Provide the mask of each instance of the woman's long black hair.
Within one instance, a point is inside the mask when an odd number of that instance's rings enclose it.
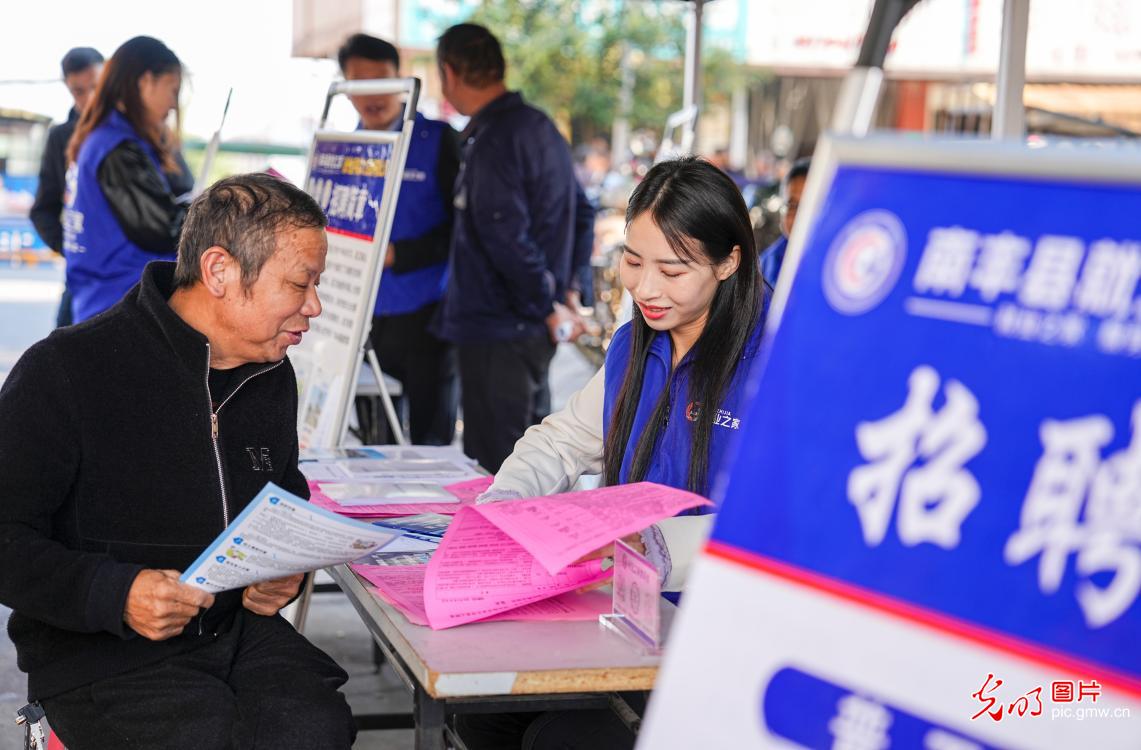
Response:
[[[709,469],[709,448],[714,418],[741,359],[746,344],[763,311],[764,285],[759,274],[757,252],[749,214],[739,189],[726,174],[709,163],[694,157],[657,163],[634,190],[626,211],[626,226],[646,212],[680,258],[694,263],[716,265],[728,257],[735,246],[741,248],[738,269],[716,287],[706,325],[693,347],[688,397],[698,410],[693,426],[687,489],[705,495]],[[654,334],[636,304],[632,312],[630,357],[604,444],[604,480],[607,485],[619,484],[623,459],[640,399],[647,357]],[[668,384],[638,440],[626,480],[633,483],[644,479],[656,444],[671,409]]]
[[[68,146],[68,161],[77,161],[80,148],[90,133],[118,108],[122,109],[123,114],[137,133],[154,147],[162,162],[164,170],[171,174],[180,170],[173,153],[177,150],[176,133],[157,132],[146,121],[144,107],[139,89],[139,80],[147,73],[158,75],[183,71],[179,58],[159,40],[145,36],[137,36],[122,44],[105,65],[92,98],[81,115]],[[176,118],[181,116],[176,105]]]

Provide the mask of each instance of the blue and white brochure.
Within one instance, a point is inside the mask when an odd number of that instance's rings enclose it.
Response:
[[[212,593],[241,588],[254,583],[280,578],[352,561],[376,551],[400,536],[399,532],[350,519],[315,506],[270,482],[265,487],[182,575],[180,581]]]

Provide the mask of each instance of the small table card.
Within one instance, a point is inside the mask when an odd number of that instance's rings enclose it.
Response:
[[[658,653],[660,649],[661,601],[661,590],[658,571],[645,557],[623,542],[617,541],[615,545],[613,586],[613,614],[600,616],[600,623],[640,644],[650,653]]]

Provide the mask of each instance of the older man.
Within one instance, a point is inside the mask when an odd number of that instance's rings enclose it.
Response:
[[[177,263],[151,262],[140,281],[114,308],[80,325],[58,330],[25,352],[0,391],[0,600],[14,610],[8,628],[32,699],[41,701],[53,728],[70,750],[89,748],[348,748],[353,734],[350,711],[338,690],[346,673],[281,619],[277,611],[298,592],[299,576],[212,596],[179,582],[178,576],[269,480],[305,497],[308,488],[297,467],[296,380],[286,355],[321,311],[316,288],[326,260],[325,215],[306,193],[266,175],[245,175],[222,180],[195,201],[184,224]]]

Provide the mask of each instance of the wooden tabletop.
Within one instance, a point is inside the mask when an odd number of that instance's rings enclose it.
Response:
[[[371,632],[389,642],[427,693],[436,699],[494,695],[521,695],[650,690],[658,670],[660,656],[649,655],[621,637],[602,628],[597,621],[575,622],[500,622],[474,623],[440,631],[409,623],[400,612],[374,595],[366,584],[344,564],[327,570],[347,595]],[[667,633],[677,608],[662,599],[662,630]]]

